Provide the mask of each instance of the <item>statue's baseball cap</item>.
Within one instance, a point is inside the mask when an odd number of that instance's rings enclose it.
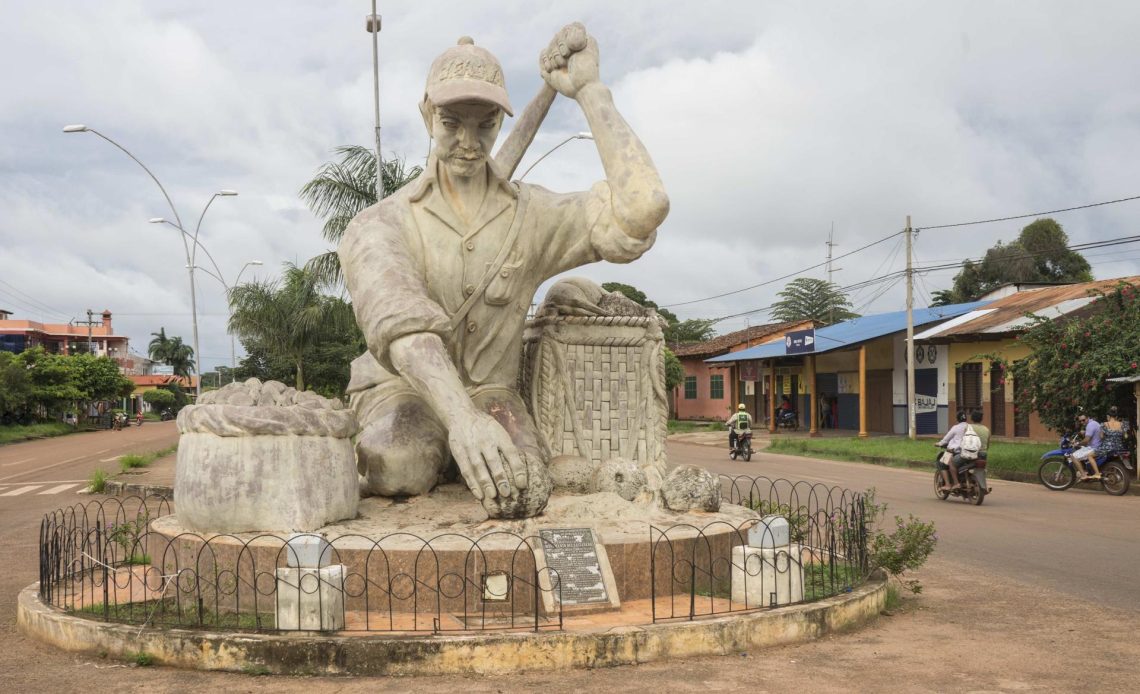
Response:
[[[508,97],[502,69],[498,60],[486,49],[475,46],[472,37],[464,36],[459,39],[456,46],[449,48],[433,61],[429,72],[425,90],[427,99],[436,105],[475,100],[489,102],[499,106],[506,114],[514,116]]]

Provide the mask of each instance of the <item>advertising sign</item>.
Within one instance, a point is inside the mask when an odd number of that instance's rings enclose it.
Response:
[[[805,330],[788,332],[785,336],[785,341],[786,353],[790,355],[795,354],[814,353],[815,333],[814,329]]]

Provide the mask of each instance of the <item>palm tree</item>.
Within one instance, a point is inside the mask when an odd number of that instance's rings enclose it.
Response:
[[[169,350],[165,362],[172,367],[175,376],[189,378],[191,374],[195,369],[194,351],[192,347],[183,343],[181,337],[174,336],[169,339]]]
[[[152,339],[148,344],[148,354],[151,359],[171,366],[175,375],[188,378],[195,368],[194,352],[192,347],[183,343],[181,337],[175,336],[167,337],[163,326],[158,333],[151,333]]]
[[[325,220],[322,233],[326,241],[334,245],[338,244],[348,224],[356,214],[375,203],[376,160],[374,151],[357,144],[335,148],[340,161],[328,162],[319,168],[315,177],[302,187],[300,196],[317,216]],[[424,170],[419,166],[408,167],[403,159],[395,157],[384,162],[383,169],[384,196],[391,195],[419,175]],[[309,259],[305,268],[314,273],[319,283],[327,287],[340,286],[342,279],[339,258],[333,249]]]
[[[271,353],[295,365],[295,388],[305,390],[303,358],[307,350],[321,342],[326,335],[342,330],[354,320],[350,305],[320,293],[322,282],[315,270],[286,263],[282,279],[237,285],[230,292],[231,317],[228,328],[244,342],[252,341],[264,346]]]
[[[165,334],[165,330],[163,326],[158,333],[151,333],[152,339],[148,344],[148,356],[154,361],[166,363],[170,350],[170,341]]]

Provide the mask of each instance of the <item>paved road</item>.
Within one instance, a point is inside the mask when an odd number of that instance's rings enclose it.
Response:
[[[932,472],[882,467],[856,463],[819,460],[760,452],[748,463],[730,461],[726,450],[693,444],[669,443],[670,463],[699,465],[724,474],[742,474],[824,482],[856,490],[875,487],[878,500],[889,503],[888,515],[913,515],[935,522],[939,537],[937,555],[962,567],[966,579],[974,567],[1053,589],[1061,593],[1124,609],[1138,610],[1140,581],[1140,496],[1111,497],[1099,490],[1073,490],[1052,492],[1039,485],[991,480],[992,493],[979,508],[957,500],[939,501],[933,494]]]

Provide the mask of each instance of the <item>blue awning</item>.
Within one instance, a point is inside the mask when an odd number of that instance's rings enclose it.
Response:
[[[872,340],[906,330],[906,311],[899,311],[861,317],[815,330],[814,350],[806,354],[819,354],[854,346]],[[974,302],[912,310],[916,327],[950,319],[988,305],[989,301]],[[703,360],[707,363],[720,363],[774,358],[787,356],[785,342],[782,340]]]

